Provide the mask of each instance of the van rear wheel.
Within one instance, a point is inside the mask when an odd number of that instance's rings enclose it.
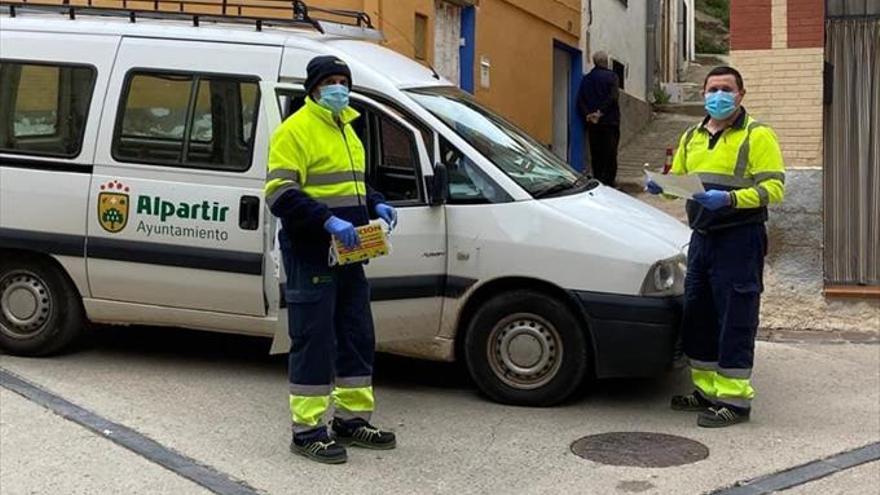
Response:
[[[471,376],[483,393],[498,402],[527,406],[550,406],[562,402],[578,389],[587,372],[588,358],[586,333],[568,308],[558,300],[538,292],[523,290],[499,295],[486,302],[472,318],[465,337],[465,357]]]
[[[0,348],[11,354],[27,356],[41,356],[55,353],[68,345],[81,334],[84,324],[83,309],[76,290],[63,272],[47,260],[27,255],[13,256],[0,262]]]

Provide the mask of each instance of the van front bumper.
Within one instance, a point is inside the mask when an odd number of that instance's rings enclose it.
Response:
[[[589,333],[593,344],[596,376],[600,378],[642,376],[654,375],[669,369],[678,352],[683,296],[671,297],[653,297],[633,296],[577,291],[571,291],[572,296],[580,307],[589,327]]]

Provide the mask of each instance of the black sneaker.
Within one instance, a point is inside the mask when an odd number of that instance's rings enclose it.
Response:
[[[380,430],[371,425],[366,421],[361,419],[346,421],[334,418],[332,423],[332,427],[336,440],[343,445],[360,447],[377,450],[390,450],[396,448],[396,437],[394,433]]]
[[[318,462],[328,464],[341,464],[347,462],[347,452],[345,447],[339,444],[334,440],[326,435],[322,438],[302,441],[297,441],[295,436],[290,445],[291,452],[298,454]]]
[[[713,403],[706,399],[698,392],[694,392],[687,395],[677,395],[672,397],[670,407],[674,410],[678,411],[701,412],[705,411],[712,407]]]
[[[750,409],[735,409],[724,406],[712,407],[698,416],[698,425],[702,427],[711,428],[717,428],[731,426],[739,423],[743,423],[749,421],[750,413]]]

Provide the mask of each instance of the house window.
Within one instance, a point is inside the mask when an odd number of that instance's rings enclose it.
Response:
[[[618,83],[620,89],[625,89],[625,80],[626,68],[625,64],[617,60],[612,60],[612,69],[618,77]]]
[[[425,61],[427,60],[428,46],[428,20],[427,16],[417,13],[415,16],[415,37],[414,35],[415,55],[416,59]]]

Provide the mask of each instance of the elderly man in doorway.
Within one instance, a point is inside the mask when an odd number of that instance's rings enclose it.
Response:
[[[578,107],[586,122],[590,152],[590,166],[594,177],[604,184],[612,187],[616,184],[618,146],[620,138],[619,81],[617,76],[609,67],[609,57],[607,53],[600,51],[593,55],[594,67],[582,80],[578,96]]]

